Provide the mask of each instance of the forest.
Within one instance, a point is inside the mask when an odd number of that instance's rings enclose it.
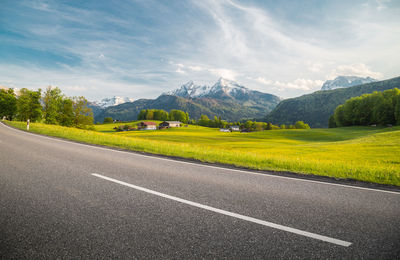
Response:
[[[90,128],[93,124],[93,114],[91,109],[87,107],[88,103],[85,97],[66,97],[59,88],[49,86],[42,95],[41,89],[35,91],[24,88],[19,91],[18,96],[13,89],[0,89],[0,115],[2,119],[25,121],[29,120],[32,122],[42,122],[48,124],[52,124],[71,127],[86,128]]]
[[[343,105],[339,105],[335,110],[334,114],[329,118],[329,127],[356,126],[381,125],[400,125],[400,90],[396,88],[388,90],[381,92],[376,91],[371,94],[365,94],[361,96],[352,98],[346,101]]]

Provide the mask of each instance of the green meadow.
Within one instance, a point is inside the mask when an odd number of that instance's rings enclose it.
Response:
[[[400,127],[351,127],[327,129],[316,129],[302,130],[296,129],[263,131],[248,133],[231,133],[219,132],[219,129],[189,125],[188,127],[175,128],[153,131],[130,131],[116,132],[113,128],[124,123],[95,125],[95,130],[87,130],[35,123],[31,123],[31,131],[47,135],[60,137],[88,143],[103,145],[150,153],[189,158],[205,162],[226,164],[258,170],[286,171],[304,174],[311,174],[346,179],[351,179],[384,184],[400,185]],[[25,129],[26,123],[13,121],[6,123],[18,128]],[[135,125],[137,121],[125,124]]]

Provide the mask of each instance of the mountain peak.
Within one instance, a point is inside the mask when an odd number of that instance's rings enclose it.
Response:
[[[162,94],[163,95],[169,95],[182,97],[187,98],[191,98],[203,96],[209,92],[210,87],[206,86],[195,85],[193,81],[192,80],[184,84],[179,88]]]
[[[227,79],[222,77],[220,77],[217,82],[216,82],[214,86],[217,85],[224,87],[234,87],[245,88],[236,82],[232,80]]]
[[[373,82],[377,81],[377,80],[370,77],[364,77],[366,78],[354,76],[337,76],[335,79],[331,80],[327,80],[323,85],[321,89],[322,90],[330,90],[340,88],[345,88],[354,86]]]
[[[216,83],[217,84],[221,86],[225,86],[229,85],[232,81],[224,78],[222,77],[220,77]]]
[[[186,83],[182,85],[182,87],[185,86],[185,87],[189,87],[194,85],[194,82],[191,80]]]
[[[171,95],[178,96],[186,98],[211,97],[216,95],[220,96],[221,95],[230,96],[238,94],[248,93],[250,90],[234,81],[224,78],[220,77],[215,84],[211,87],[206,85],[202,86],[200,85],[196,85],[193,81],[189,81],[181,86],[180,88],[162,94],[165,95]]]
[[[126,97],[112,96],[114,97],[108,98],[104,98],[100,101],[96,101],[92,103],[103,108],[109,107],[110,106],[114,106],[128,102],[133,102],[134,100],[134,99]]]

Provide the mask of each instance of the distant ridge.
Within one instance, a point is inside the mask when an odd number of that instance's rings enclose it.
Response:
[[[374,82],[378,81],[377,80],[370,77],[364,77],[366,78],[354,76],[338,76],[333,80],[329,80],[324,83],[321,89],[322,90],[331,90],[339,88],[345,88],[363,84]]]
[[[312,127],[327,127],[329,118],[333,113],[337,106],[344,103],[347,99],[376,91],[381,91],[394,88],[400,88],[400,77],[390,79],[344,88],[340,88],[332,90],[319,91],[298,97],[284,100],[277,105],[275,109],[266,116],[265,120],[277,124],[293,124],[297,121],[303,121],[307,123]]]

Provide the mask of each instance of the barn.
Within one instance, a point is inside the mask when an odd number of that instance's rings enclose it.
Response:
[[[143,122],[138,123],[138,129],[143,130],[156,130],[157,128],[157,124],[154,122],[147,122],[141,121]]]
[[[159,127],[162,128],[166,128],[181,127],[182,123],[178,121],[165,121],[161,123],[160,123]]]

